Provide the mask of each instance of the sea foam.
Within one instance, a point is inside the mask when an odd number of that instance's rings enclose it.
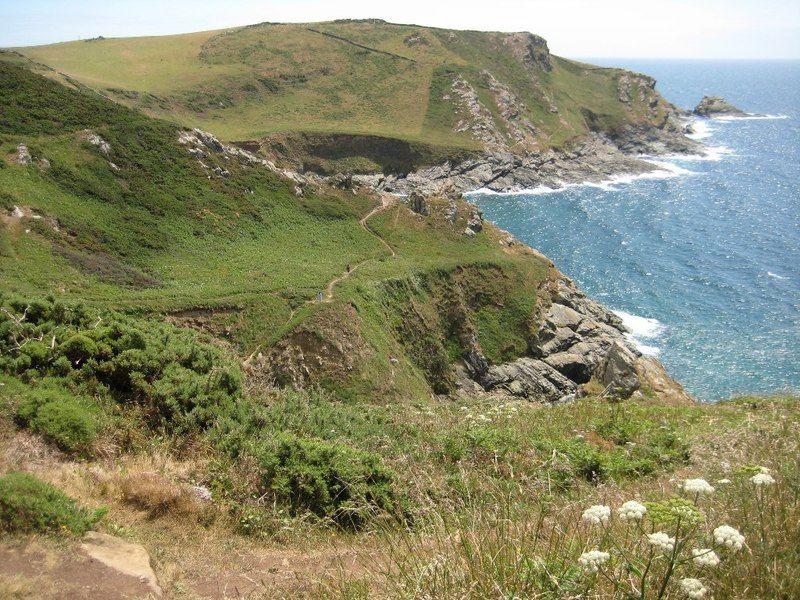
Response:
[[[653,356],[660,354],[660,348],[645,342],[651,342],[661,336],[665,330],[665,326],[661,322],[654,318],[643,317],[619,310],[615,310],[614,313],[621,319],[623,323],[630,331],[625,336],[633,342],[639,351],[646,355]]]

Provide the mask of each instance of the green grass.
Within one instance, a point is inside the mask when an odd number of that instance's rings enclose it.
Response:
[[[372,21],[341,21],[309,24],[262,24],[226,30],[160,37],[92,40],[18,49],[26,58],[55,70],[44,72],[53,77],[67,76],[122,103],[188,125],[201,126],[228,140],[256,139],[280,132],[368,134],[424,143],[432,146],[475,149],[479,144],[467,133],[453,130],[462,115],[450,89],[454,75],[462,74],[477,90],[482,102],[491,110],[501,131],[506,129],[482,71],[488,70],[525,102],[523,114],[538,129],[538,143],[543,147],[557,146],[588,131],[581,111],[584,107],[614,123],[658,118],[661,114],[646,114],[648,97],[629,106],[619,101],[615,83],[619,70],[593,68],[552,56],[553,70],[532,72],[518,62],[500,33],[445,30]],[[424,43],[408,45],[406,40],[417,35]],[[20,63],[18,54],[7,58]]]
[[[57,488],[40,480],[32,474],[20,472],[13,472],[0,477],[0,529],[9,532],[33,532],[81,535],[93,526],[103,516],[103,511],[90,511],[84,508]]]

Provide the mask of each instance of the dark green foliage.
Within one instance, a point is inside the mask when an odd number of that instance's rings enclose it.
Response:
[[[35,389],[20,402],[17,411],[17,418],[19,422],[40,433],[57,445],[62,450],[69,452],[86,451],[97,435],[100,410],[90,401],[77,397],[65,390],[57,388]]]
[[[81,535],[91,528],[104,514],[104,510],[90,511],[78,505],[76,501],[55,487],[40,480],[31,474],[22,472],[12,472],[0,478],[0,529],[10,532],[38,532]]]
[[[268,490],[288,501],[296,509],[306,509],[322,517],[330,517],[342,526],[357,527],[362,525],[378,510],[391,510],[394,506],[394,496],[392,490],[394,474],[382,465],[377,455],[360,451],[345,445],[318,440],[301,438],[290,434],[280,434],[257,445],[253,449],[261,470],[261,483],[264,491]]]
[[[152,424],[172,430],[183,431],[204,429],[232,408],[240,392],[241,373],[237,363],[221,349],[200,341],[194,332],[161,323],[139,320],[117,314],[90,315],[83,308],[64,305],[54,300],[23,302],[16,299],[4,302],[7,313],[0,313],[0,369],[30,377],[34,375],[69,376],[85,385],[93,382],[104,386],[121,401],[141,403]],[[42,419],[41,426],[53,430],[54,422],[66,419],[76,423],[80,411],[62,406],[58,409],[48,409],[46,423]],[[42,345],[39,339],[52,340],[52,348]],[[21,417],[35,428],[37,421],[32,418]],[[62,440],[65,449],[73,449],[68,441]],[[33,351],[25,351],[33,345]],[[18,348],[26,340],[31,340]]]

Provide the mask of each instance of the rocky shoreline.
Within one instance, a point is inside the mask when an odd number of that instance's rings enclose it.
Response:
[[[427,195],[442,195],[449,196],[485,189],[500,193],[515,192],[542,187],[557,189],[569,184],[602,183],[616,176],[634,176],[659,171],[661,167],[642,158],[643,155],[652,156],[683,154],[694,155],[705,153],[703,145],[687,137],[687,133],[691,133],[691,115],[676,110],[660,127],[630,127],[613,139],[605,134],[597,132],[562,149],[551,149],[543,152],[520,155],[504,150],[489,151],[456,164],[449,162],[402,175],[378,174],[348,176],[353,184],[372,188],[378,191],[410,195],[414,191]]]

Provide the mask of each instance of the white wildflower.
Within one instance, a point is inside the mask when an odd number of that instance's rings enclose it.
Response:
[[[640,503],[635,501],[626,501],[618,510],[621,521],[638,521],[642,519],[647,511],[646,507]]]
[[[698,600],[704,598],[707,593],[707,589],[700,580],[693,578],[685,578],[680,581],[680,587],[683,593],[689,598]]]
[[[578,561],[586,574],[593,574],[598,572],[603,564],[605,564],[610,558],[610,553],[597,550],[591,550],[591,551],[584,553],[579,557]]]
[[[727,525],[723,525],[718,527],[714,530],[713,535],[715,542],[729,550],[734,551],[742,550],[745,540],[744,536],[736,529]]]
[[[655,532],[647,535],[648,541],[650,544],[663,553],[669,553],[673,551],[675,546],[675,538],[671,537],[666,533],[662,532]]]
[[[771,474],[771,470],[769,468],[761,466],[759,466],[758,469],[761,474],[769,475]]]
[[[720,558],[713,550],[709,548],[703,549],[693,549],[692,552],[694,564],[699,567],[716,567],[720,562]]]
[[[775,484],[775,479],[768,473],[761,472],[749,478],[751,482],[758,487],[766,486],[770,486]]]
[[[583,520],[591,524],[607,524],[609,520],[611,513],[610,507],[603,505],[594,505],[584,511],[582,515]]]
[[[688,479],[683,482],[682,489],[689,494],[708,495],[714,493],[714,487],[709,484],[705,479]]]
[[[731,483],[732,483],[730,479],[724,478],[716,481],[717,484],[720,485],[727,485]]]

